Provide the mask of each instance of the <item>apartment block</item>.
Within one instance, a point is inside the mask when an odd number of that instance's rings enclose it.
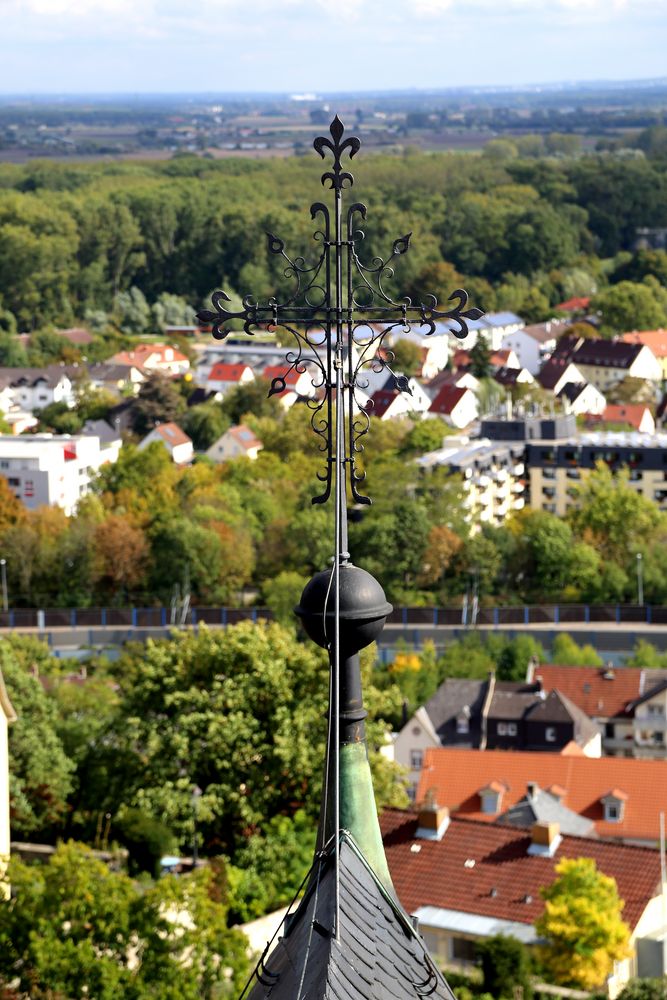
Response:
[[[667,509],[667,433],[651,435],[634,432],[591,432],[580,436],[557,440],[530,441],[526,443],[526,464],[528,472],[530,506],[563,516],[575,501],[577,484],[586,478],[599,462],[604,462],[614,473],[625,467],[629,470],[630,485],[642,495],[655,502],[663,509]]]
[[[4,476],[15,495],[30,509],[43,505],[59,506],[69,515],[74,512],[80,499],[87,494],[93,477],[103,465],[116,460],[121,444],[120,438],[115,442],[102,442],[97,435],[61,435],[42,434],[31,436],[0,435],[0,475]]]

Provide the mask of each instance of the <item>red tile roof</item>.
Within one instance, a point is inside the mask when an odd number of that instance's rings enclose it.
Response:
[[[262,377],[270,381],[276,378],[282,378],[285,382],[286,387],[292,389],[296,386],[302,375],[293,368],[290,372],[281,365],[275,365],[273,366],[267,366],[262,373]]]
[[[172,447],[184,444],[191,443],[191,440],[179,426],[172,422],[157,425],[154,429],[166,443]]]
[[[122,351],[112,357],[110,361],[117,364],[145,365],[146,361],[155,355],[158,355],[161,363],[183,362],[188,360],[186,356],[176,348],[169,345],[155,343],[157,344],[140,344],[130,351]],[[167,362],[165,355],[167,351],[173,352],[171,357]]]
[[[667,357],[667,329],[660,329],[648,331],[633,331],[622,335],[621,340],[627,343],[639,343],[649,347],[653,354],[659,358]]]
[[[540,890],[556,878],[555,865],[563,858],[593,858],[598,869],[616,880],[620,897],[625,901],[623,917],[634,929],[650,899],[659,893],[660,871],[659,850],[587,838],[564,836],[553,857],[529,855],[530,833],[514,828],[453,817],[440,842],[416,838],[417,812],[387,809],[380,819],[390,872],[401,904],[411,913],[423,906],[432,906],[533,925],[543,910]]]
[[[392,403],[399,395],[398,390],[394,389],[387,390],[383,389],[375,392],[369,401],[366,408],[369,413],[377,417],[382,417],[387,411]]]
[[[208,381],[215,381],[235,383],[239,382],[241,378],[247,370],[250,370],[248,365],[242,364],[229,364],[218,361],[211,369],[209,376]]]
[[[558,310],[574,312],[586,310],[590,304],[590,297],[573,297],[559,304],[555,308]]]
[[[608,404],[601,416],[604,422],[629,424],[638,431],[647,411],[650,417],[650,411],[647,406],[640,404],[629,404],[625,405],[613,404]]]
[[[580,666],[562,666],[547,664],[536,666],[533,679],[541,681],[544,689],[547,693],[556,689],[564,694],[590,717],[612,718],[626,715],[626,705],[642,693],[642,670],[629,667],[614,668],[612,672],[603,668]]]
[[[556,783],[567,791],[562,801],[565,806],[595,823],[598,834],[606,837],[657,841],[659,834],[659,813],[667,810],[667,767],[665,761],[610,757],[594,758],[542,752],[486,751],[443,747],[426,749],[417,795],[420,802],[432,791],[440,804],[462,816],[491,822],[494,816],[480,812],[479,791],[493,781],[503,782],[509,790],[502,796],[501,810],[504,811],[524,797],[529,780],[545,789]],[[629,796],[621,823],[605,821],[601,800],[613,786],[626,790]]]
[[[472,391],[464,387],[459,387],[454,385],[446,384],[441,387],[431,404],[429,412],[439,414],[450,415],[466,393]]]

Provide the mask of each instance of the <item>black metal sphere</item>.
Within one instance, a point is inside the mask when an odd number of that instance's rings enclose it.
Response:
[[[340,634],[341,652],[349,655],[367,646],[379,636],[392,607],[387,601],[382,587],[374,577],[363,569],[348,563],[340,566]],[[326,647],[333,641],[335,598],[330,582],[333,568],[314,575],[304,589],[299,605],[294,610],[301,619],[308,636],[320,646]],[[325,600],[327,606],[324,614]]]

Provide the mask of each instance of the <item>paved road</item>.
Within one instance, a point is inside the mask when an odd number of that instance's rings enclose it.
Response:
[[[580,624],[556,624],[547,622],[525,625],[480,625],[475,629],[482,635],[493,632],[509,635],[534,634],[547,647],[551,645],[557,634],[566,632],[578,643],[590,643],[604,656],[616,661],[630,652],[639,638],[645,639],[661,650],[667,651],[667,624],[652,625],[631,623],[611,624],[600,623]],[[43,638],[58,655],[69,655],[82,648],[111,649],[119,648],[128,641],[145,641],[150,638],[167,638],[171,627],[88,627],[69,628],[63,627],[40,630],[33,628],[16,628],[13,632]],[[405,645],[410,648],[420,648],[425,641],[432,641],[438,650],[470,631],[462,626],[445,626],[388,624],[385,628],[379,642],[382,657],[387,658],[397,646]],[[0,636],[9,633],[9,629],[0,629]]]

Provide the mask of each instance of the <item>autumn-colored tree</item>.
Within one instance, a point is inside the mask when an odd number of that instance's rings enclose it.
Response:
[[[10,488],[7,480],[4,476],[0,475],[0,538],[6,529],[17,523],[25,520],[26,514],[26,509]]]
[[[143,582],[147,569],[150,552],[146,536],[141,528],[133,524],[131,520],[121,514],[111,514],[94,530],[94,541],[96,558],[95,571],[95,581],[113,595],[117,595],[121,600],[127,598],[127,592],[137,587]]]
[[[561,986],[590,990],[602,986],[613,967],[613,963],[629,956],[630,929],[621,916],[624,903],[619,897],[615,880],[598,870],[594,860],[589,858],[563,858],[556,866],[557,879],[541,891],[546,906],[535,924],[537,934],[547,942],[540,949],[540,956],[550,980]]]
[[[420,585],[427,586],[438,583],[463,545],[462,539],[453,531],[445,525],[435,525],[430,529],[419,579]]]

